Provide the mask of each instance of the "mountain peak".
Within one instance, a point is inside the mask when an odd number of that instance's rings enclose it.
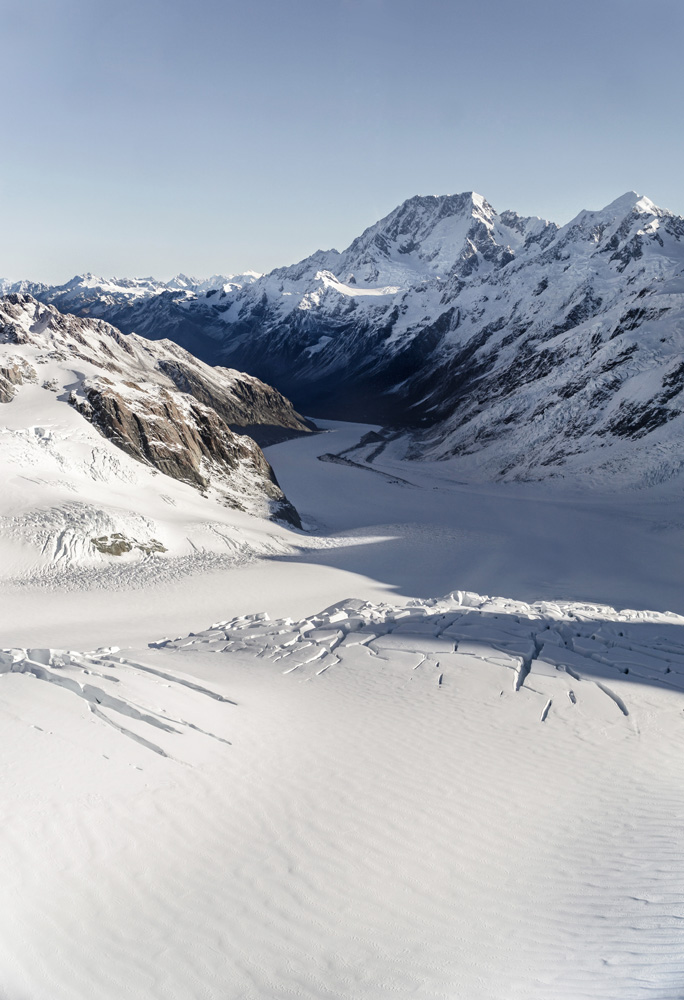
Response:
[[[496,213],[483,196],[471,191],[453,195],[418,195],[408,199],[358,237],[344,253],[345,265],[355,272],[360,266],[371,264],[371,268],[364,280],[380,281],[377,262],[391,259],[395,262],[422,259],[421,270],[440,271],[458,259],[473,235],[473,226],[484,226],[486,231],[491,230]],[[387,284],[402,283],[396,273],[385,275]]]
[[[625,213],[632,211],[636,211],[641,214],[648,213],[655,213],[660,211],[652,200],[632,190],[627,192],[609,204],[603,211],[616,214]]]
[[[627,222],[632,216],[652,216],[663,217],[671,214],[657,206],[647,197],[641,195],[634,191],[628,191],[601,209],[595,210],[583,210],[562,228],[567,234],[577,230],[584,230],[588,228],[593,231],[594,227],[601,227],[603,231]],[[630,224],[635,221],[633,218]]]

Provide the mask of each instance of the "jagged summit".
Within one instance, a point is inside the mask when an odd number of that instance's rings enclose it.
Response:
[[[459,194],[414,196],[404,202],[386,216],[368,228],[343,251],[318,251],[292,267],[280,268],[271,273],[271,278],[314,281],[321,272],[331,273],[341,285],[352,284],[360,294],[385,288],[406,289],[417,283],[436,277],[446,279],[456,271],[469,271],[483,263],[495,266],[508,262],[529,237],[539,238],[544,231],[558,228],[542,219],[522,217],[511,211],[499,215],[483,196],[471,191]]]
[[[459,195],[431,196],[417,196],[406,201],[377,223],[369,228],[349,246],[342,256],[350,266],[375,262],[375,257],[386,258],[416,257],[429,265],[436,263],[437,269],[443,267],[448,257],[461,251],[472,230],[476,229],[478,223],[487,228],[491,228],[495,214],[492,208],[481,196],[467,192]]]
[[[417,195],[407,199],[366,231],[383,230],[396,233],[399,226],[403,229],[415,229],[415,225],[431,227],[443,219],[458,216],[477,217],[491,219],[495,214],[494,209],[484,197],[472,191],[445,195]],[[363,239],[364,234],[358,239]]]

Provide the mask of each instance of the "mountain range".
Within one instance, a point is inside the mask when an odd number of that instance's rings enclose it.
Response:
[[[684,461],[683,433],[684,220],[630,191],[600,211],[584,211],[565,226],[507,211],[499,213],[481,196],[471,193],[411,198],[355,239],[345,251],[319,251],[299,263],[261,276],[254,273],[198,281],[181,275],[166,284],[147,279],[105,281],[88,274],[59,287],[22,283],[7,287],[79,315],[96,316],[149,338],[168,337],[212,364],[230,364],[277,386],[301,411],[322,416],[375,422],[385,426],[374,449],[358,452],[363,461],[380,447],[390,456],[453,461],[460,474],[479,479],[537,479],[555,476],[645,485],[675,476]]]

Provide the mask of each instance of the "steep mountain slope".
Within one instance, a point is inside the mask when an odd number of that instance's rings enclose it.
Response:
[[[684,222],[635,195],[626,195],[600,212],[584,212],[564,228],[495,211],[478,196],[412,200],[366,233],[341,255],[330,254],[272,274],[234,296],[225,352],[252,370],[270,371],[283,364],[281,383],[315,410],[327,393],[327,406],[341,416],[356,412],[416,430],[407,453],[415,457],[478,454],[477,467],[487,475],[543,475],[560,468],[569,450],[591,451],[602,444],[637,439],[677,416],[675,399],[681,388],[680,364],[684,254]],[[269,359],[259,362],[257,353],[268,335]],[[493,441],[500,451],[482,460],[486,443]]]
[[[684,220],[631,192],[597,212],[584,211],[564,227],[507,211],[498,214],[481,195],[413,197],[362,234],[344,252],[320,251],[298,264],[220,291],[183,293],[183,299],[137,298],[132,309],[146,335],[201,339],[203,356],[237,365],[279,386],[306,412],[374,421],[406,432],[392,444],[393,454],[415,458],[453,459],[462,475],[487,479],[593,475],[598,466],[609,477],[620,471],[625,484],[642,485],[675,475],[684,459],[680,421],[684,368],[681,337],[684,326]]]
[[[684,220],[656,208],[648,199],[628,194],[600,212],[583,212],[543,247],[523,255],[465,288],[456,276],[449,282],[454,296],[445,295],[444,304],[459,303],[441,315],[442,335],[401,388],[413,433],[400,435],[386,455],[454,460],[457,474],[478,479],[571,476],[645,486],[678,474],[684,462],[684,396]],[[380,453],[377,444],[363,455]]]
[[[15,539],[17,568],[66,568],[74,564],[94,565],[111,556],[139,557],[162,551],[185,556],[206,547],[226,551],[249,547],[251,518],[235,521],[235,510],[300,525],[298,514],[281,492],[272,470],[255,441],[243,431],[258,424],[268,436],[306,433],[310,428],[279,393],[255,379],[227,369],[211,369],[174,344],[125,335],[102,321],[68,316],[25,295],[13,294],[0,300],[0,459],[5,479],[0,519],[4,539]]]
[[[320,252],[292,267],[277,269],[248,288],[237,291],[223,317],[225,325],[221,356],[241,359],[246,369],[268,373],[306,408],[335,416],[406,422],[409,394],[395,390],[424,363],[451,323],[450,300],[463,289],[450,289],[449,278],[466,285],[504,267],[514,256],[514,248],[543,243],[554,235],[555,227],[537,219],[523,219],[509,212],[499,217],[482,196],[468,194],[452,196],[413,198],[366,231],[344,253]],[[267,337],[269,352],[263,350]]]

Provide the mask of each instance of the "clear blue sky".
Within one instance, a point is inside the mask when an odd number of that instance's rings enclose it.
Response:
[[[583,208],[598,208],[632,188],[684,216],[684,1],[678,0],[248,0],[0,0],[2,132],[0,276],[62,281],[77,272],[168,277],[180,270],[197,275],[269,268],[294,261],[319,248],[342,248],[367,226],[411,195],[479,191],[494,205],[565,222]]]

